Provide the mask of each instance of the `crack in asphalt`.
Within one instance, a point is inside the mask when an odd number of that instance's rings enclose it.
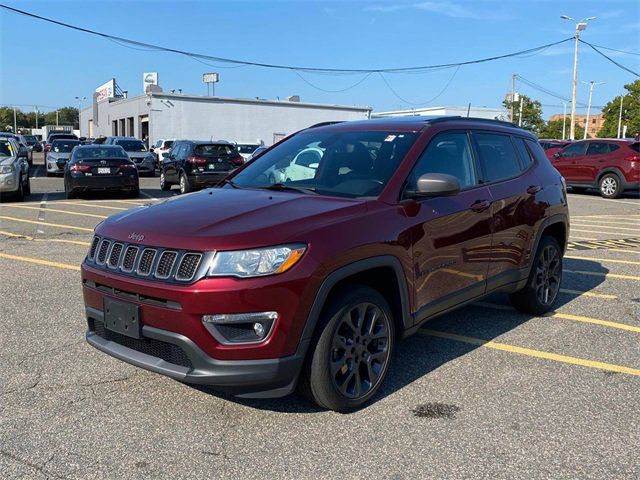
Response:
[[[48,478],[55,478],[64,480],[69,477],[61,476],[45,470],[46,467],[51,461],[54,458],[55,454],[52,454],[50,458],[41,465],[31,462],[3,449],[0,449],[0,454],[10,459],[23,465],[31,468],[39,472]]]

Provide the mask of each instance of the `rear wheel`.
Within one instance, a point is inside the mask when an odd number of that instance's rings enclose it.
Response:
[[[133,198],[137,198],[140,196],[140,192],[139,187],[136,188],[128,192],[129,197]]]
[[[179,185],[180,189],[180,193],[183,194],[191,192],[192,190],[191,186],[187,177],[184,173],[184,172],[180,174]]]
[[[562,276],[562,254],[561,249],[556,239],[550,236],[544,236],[540,241],[526,286],[521,290],[511,294],[510,299],[513,306],[521,312],[536,315],[540,315],[548,312],[554,308],[559,293]]]
[[[571,187],[573,193],[583,193],[587,191],[589,189],[586,187]]]
[[[300,382],[300,390],[321,407],[342,412],[353,410],[361,406],[374,396],[383,382],[388,370],[394,342],[394,325],[390,308],[384,297],[374,289],[365,286],[353,285],[344,288],[331,298],[319,321],[317,341],[310,352]]]
[[[601,178],[599,182],[599,190],[602,197],[607,198],[618,198],[622,193],[622,187],[620,179],[617,175],[612,173],[608,173]]]
[[[66,180],[65,179],[64,184],[65,195],[67,199],[71,199],[75,198],[75,195],[73,191],[69,186]]]
[[[166,181],[165,175],[164,171],[161,171],[160,176],[160,187],[162,191],[169,191],[171,188],[171,184]]]
[[[22,175],[20,175],[18,182],[18,188],[14,195],[15,200],[18,201],[23,201],[24,199],[25,194],[23,180]]]
[[[29,196],[31,195],[30,178],[27,174],[26,180],[26,184],[24,188],[24,194],[25,196]]]

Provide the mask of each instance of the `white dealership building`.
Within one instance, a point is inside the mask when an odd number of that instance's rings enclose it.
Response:
[[[114,78],[97,89],[93,99],[93,105],[80,111],[80,136],[93,137],[116,135],[131,136],[141,139],[149,137],[149,145],[153,145],[158,139],[188,139],[217,140],[222,139],[239,143],[261,143],[268,146],[299,130],[321,122],[370,119],[371,107],[308,103],[302,102],[296,95],[283,100],[230,98],[165,92],[156,85],[146,87],[146,94],[131,97],[125,92],[120,91]]]

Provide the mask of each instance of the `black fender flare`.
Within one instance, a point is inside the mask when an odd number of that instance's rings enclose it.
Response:
[[[560,245],[563,249],[563,253],[566,252],[567,245],[569,240],[569,235],[570,231],[569,224],[569,220],[567,215],[563,213],[559,213],[549,217],[542,221],[539,227],[538,227],[530,261],[527,270],[527,278],[529,273],[529,272],[533,265],[533,260],[543,233],[549,226],[556,224],[562,224],[565,229],[565,245]]]
[[[326,277],[318,290],[307,318],[300,341],[299,348],[303,348],[305,351],[314,333],[323,308],[333,287],[341,281],[355,274],[371,269],[383,267],[389,267],[393,269],[395,274],[400,296],[402,316],[401,320],[404,331],[414,325],[411,313],[409,297],[405,271],[397,257],[390,255],[382,255],[367,258],[348,264],[337,269],[332,272]],[[307,353],[298,351],[298,353]]]
[[[604,175],[608,174],[615,174],[620,180],[622,184],[626,183],[626,178],[622,171],[617,168],[618,167],[607,167],[603,169],[598,174],[595,185],[597,189],[601,180]]]

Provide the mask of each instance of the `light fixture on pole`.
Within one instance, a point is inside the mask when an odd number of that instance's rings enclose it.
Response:
[[[607,82],[594,82],[596,81],[585,82],[583,81],[582,83],[589,85],[589,97],[585,124],[584,135],[583,139],[587,139],[587,133],[589,128],[590,112],[592,101],[593,90],[596,85],[601,85]]]
[[[584,31],[587,26],[587,22],[596,18],[597,17],[588,17],[578,21],[566,15],[561,15],[560,19],[576,22],[575,27],[575,34],[574,61],[572,85],[571,112],[570,135],[570,140],[575,140],[575,125],[576,105],[576,101],[578,70],[578,53],[580,32]]]

